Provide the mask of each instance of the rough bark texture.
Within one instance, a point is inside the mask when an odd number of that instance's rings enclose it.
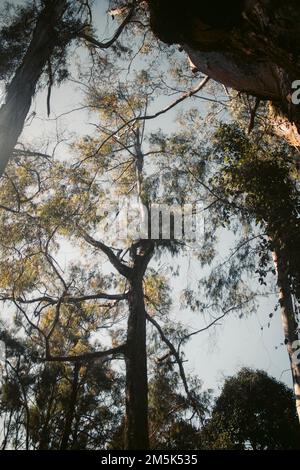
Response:
[[[57,41],[57,35],[55,31],[55,27],[57,23],[61,18],[68,4],[68,0],[47,0],[44,8],[38,20],[28,49],[21,64],[7,89],[5,102],[0,109],[0,176],[2,175],[11,156],[14,148],[23,129],[25,120],[31,105],[38,81],[43,71],[48,60],[51,56]]]
[[[142,275],[138,274],[132,280],[128,299],[129,305],[129,312],[127,336],[126,361],[126,414],[125,437],[125,448],[129,450],[144,450],[149,448],[148,423],[148,394],[147,371],[146,338],[146,312],[145,310]]]
[[[290,361],[292,374],[297,413],[300,421],[300,364],[296,364],[292,357],[295,352],[293,348],[293,344],[299,340],[298,330],[298,326],[295,318],[295,314],[292,296],[291,293],[287,269],[287,265],[284,254],[278,250],[273,255],[275,265],[277,272],[281,313],[282,322],[287,349]]]
[[[155,246],[153,241],[145,240],[141,240],[136,244],[132,245],[131,250],[131,257],[133,261],[133,265],[128,279],[130,286],[128,297],[129,312],[127,332],[127,339],[125,356],[126,364],[126,409],[125,432],[125,448],[129,450],[147,450],[149,446],[148,411],[148,385],[147,362],[146,321],[147,317],[144,298],[143,282],[145,273],[149,263],[152,258]]]
[[[279,112],[279,121],[274,123],[280,135],[284,137],[291,143],[300,147],[300,106],[292,103],[291,97],[293,92],[292,83],[300,78],[300,2],[295,0],[233,0],[225,2],[220,0],[187,0],[184,4],[177,0],[148,0],[151,16],[152,29],[160,39],[169,44],[176,43],[181,44],[198,70],[229,87],[258,97],[265,100],[271,100]]]

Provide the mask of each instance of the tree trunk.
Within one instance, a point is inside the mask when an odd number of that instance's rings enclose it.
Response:
[[[78,389],[79,374],[80,368],[80,364],[75,362],[74,368],[72,386],[69,403],[68,409],[66,415],[65,424],[63,432],[62,440],[61,441],[60,450],[67,450],[68,448],[69,439],[71,434],[72,428],[72,424],[74,419]]]
[[[48,450],[49,446],[49,424],[51,416],[51,413],[54,397],[56,387],[57,386],[53,385],[51,391],[46,413],[45,420],[41,430],[40,435],[39,450]]]
[[[149,446],[148,413],[148,389],[147,366],[146,343],[146,316],[143,287],[143,274],[137,271],[130,282],[130,291],[128,299],[129,305],[129,312],[127,336],[126,361],[126,411],[125,434],[125,448],[128,450],[147,450]]]
[[[293,355],[295,352],[295,342],[299,342],[298,325],[296,321],[294,308],[287,269],[287,265],[284,253],[278,250],[273,253],[273,257],[277,273],[279,292],[279,298],[281,311],[281,315],[285,339],[285,344],[286,344],[290,362],[293,381],[294,392],[295,396],[297,413],[300,421],[300,364],[296,364],[293,359]]]
[[[196,0],[187,0],[183,6],[181,1],[159,0],[148,0],[151,16],[151,25],[154,32],[163,42],[180,44],[187,53],[195,67],[201,72],[229,87],[255,96],[261,99],[270,100],[274,105],[278,119],[273,120],[275,132],[300,149],[300,106],[292,102],[293,82],[300,79],[300,2],[292,0],[236,0],[228,2],[213,0],[200,2]]]
[[[30,108],[36,89],[37,84],[48,60],[51,56],[57,41],[57,34],[55,27],[62,16],[68,4],[68,0],[47,0],[38,20],[30,44],[21,64],[8,87],[5,101],[0,110],[0,176],[2,176],[8,162],[17,143],[19,137],[23,129],[25,120]]]

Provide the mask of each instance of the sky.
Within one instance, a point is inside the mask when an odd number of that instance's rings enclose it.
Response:
[[[270,322],[269,314],[274,311],[275,299],[271,297],[259,300],[259,306],[257,312],[247,318],[240,319],[234,314],[227,317],[213,328],[194,337],[185,348],[187,362],[184,365],[189,372],[197,374],[203,381],[203,387],[217,390],[222,384],[225,377],[235,374],[241,367],[249,367],[263,369],[273,376],[291,386],[291,379],[288,357],[283,342],[283,336],[279,310]],[[76,134],[81,135],[89,134],[92,130],[89,124],[93,118],[82,110],[68,114],[71,110],[81,107],[84,99],[80,85],[70,82],[58,88],[53,89],[51,104],[52,113],[50,119],[46,119],[46,99],[45,92],[38,94],[33,102],[32,109],[36,114],[34,119],[29,118],[22,137],[23,142],[34,141],[36,145],[51,150],[51,141],[58,138],[63,141],[56,151],[56,158],[67,158],[69,151],[68,142],[72,141]],[[201,278],[204,274],[193,256],[180,259],[181,275],[173,282],[174,292],[186,288]],[[194,313],[181,309],[179,296],[175,295],[172,313],[175,319],[189,325],[192,330],[197,330],[204,327],[209,323],[209,319],[205,319],[200,314]],[[98,27],[99,40],[108,39],[110,30],[105,13],[108,3],[104,0],[97,0],[95,9]],[[148,130],[153,130],[161,126],[165,132],[176,132],[175,110],[149,125]],[[64,245],[64,251],[61,255],[65,265],[70,258],[78,256],[71,247]],[[77,61],[84,58],[83,52],[79,50],[73,56],[73,66],[75,71]],[[161,100],[154,104],[159,109],[164,106],[168,100]],[[199,100],[195,103],[199,108],[199,113],[203,112],[203,102]],[[57,122],[56,117],[66,113]],[[226,246],[226,238],[222,241]],[[173,262],[167,259],[163,262]]]

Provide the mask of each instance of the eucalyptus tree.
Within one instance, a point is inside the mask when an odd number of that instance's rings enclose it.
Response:
[[[189,56],[196,69],[227,86],[256,97],[260,100],[271,100],[275,113],[270,118],[274,123],[274,129],[294,145],[299,146],[299,121],[297,83],[299,73],[297,40],[298,36],[299,9],[294,0],[290,0],[283,5],[279,2],[244,0],[233,0],[224,6],[219,0],[212,3],[189,1],[188,12],[183,12],[180,2],[150,0],[146,1],[137,0],[125,2],[117,0],[109,2],[111,18],[116,18],[118,24],[110,40],[101,43],[96,36],[95,11],[99,3],[62,0],[47,0],[38,2],[25,1],[20,8],[3,10],[1,57],[1,77],[7,80],[6,98],[0,112],[0,132],[2,152],[0,173],[2,174],[24,127],[24,123],[37,88],[47,82],[48,90],[47,106],[49,112],[52,86],[66,77],[70,47],[74,42],[86,44],[91,51],[113,48],[125,58],[131,44],[121,45],[117,41],[126,26],[133,32],[131,39],[150,37],[143,51],[148,47],[158,50],[163,48],[151,31],[168,44],[180,44]],[[267,33],[264,28],[265,23],[271,26]],[[296,98],[292,95],[296,82]],[[174,47],[165,57],[174,53]]]
[[[201,383],[197,377],[193,377],[193,387],[197,393],[199,393],[198,399],[204,410],[202,423],[195,417],[195,410],[190,401],[185,394],[181,393],[181,380],[180,375],[176,370],[176,365],[170,356],[169,359],[157,360],[150,375],[149,382],[149,430],[150,448],[153,450],[196,450],[201,449],[201,431],[206,427],[202,424],[205,423],[204,414],[206,418],[210,416],[209,412],[211,397],[210,391],[203,393]],[[117,428],[113,438],[108,447],[115,450],[120,450],[124,449],[123,435],[124,429],[124,422]]]
[[[109,364],[101,361],[81,364],[48,363],[42,360],[44,352],[36,342],[18,311],[12,328],[2,326],[1,339],[5,346],[5,372],[2,377],[0,395],[2,449],[26,450],[39,450],[94,449],[104,448],[113,435],[123,414],[121,394],[123,387],[122,377],[110,368]],[[89,338],[96,329],[96,323],[79,315],[71,321],[63,320],[63,328],[56,332],[55,345],[74,341],[75,336],[79,341],[92,349]]]
[[[299,4],[294,0],[289,0],[284,3],[276,0],[231,0],[225,3],[221,0],[204,1],[189,0],[184,7],[180,1],[162,0],[148,0],[151,17],[151,27],[160,39],[168,44],[180,44],[182,48],[189,56],[196,69],[226,86],[255,97],[263,101],[272,101],[274,111],[269,115],[274,125],[274,131],[299,148],[299,108],[298,104],[299,76]]]
[[[263,371],[244,368],[235,375],[226,379],[220,394],[216,400],[212,410],[211,416],[201,434],[202,448],[214,449],[249,450],[295,450],[300,448],[300,431],[298,422],[294,412],[294,399],[292,391],[285,385],[271,377]]]
[[[83,364],[92,360],[126,360],[126,394],[125,448],[144,449],[149,446],[148,407],[147,334],[146,323],[156,330],[159,340],[178,364],[180,376],[189,401],[199,416],[205,411],[194,390],[190,390],[183,366],[181,347],[185,341],[185,331],[179,332],[177,327],[164,329],[154,317],[158,315],[168,328],[168,313],[171,303],[166,279],[155,271],[149,270],[150,261],[167,251],[176,254],[182,245],[170,233],[170,239],[161,239],[160,229],[156,240],[148,236],[148,231],[157,220],[152,219],[151,198],[159,186],[160,175],[151,175],[151,162],[147,170],[145,162],[153,155],[151,148],[145,149],[145,121],[137,118],[149,107],[153,92],[145,74],[139,74],[131,84],[116,83],[113,90],[103,86],[92,90],[89,97],[100,120],[94,137],[88,136],[74,144],[75,158],[69,163],[43,159],[39,156],[21,156],[8,169],[2,183],[1,246],[1,298],[15,306],[22,314],[37,344],[44,349],[43,360],[52,363]],[[78,314],[96,322],[97,335],[103,332],[103,342],[109,342],[108,348],[92,350],[91,344],[81,343],[77,335],[66,342],[60,333],[61,341],[56,345],[56,333],[62,331],[64,318],[70,323]],[[70,242],[74,249],[83,249],[82,259],[75,259],[67,269],[59,268],[63,251]],[[124,226],[124,221],[129,223],[129,231],[123,239],[113,226]],[[134,213],[126,214],[126,199],[132,197]],[[7,242],[6,231],[11,231],[11,239]],[[117,134],[111,128],[112,124],[119,130]],[[120,197],[120,204],[114,204]],[[159,348],[151,354],[158,354]]]
[[[93,49],[107,49],[116,43],[123,30],[132,19],[137,2],[133,1],[125,10],[123,18],[109,41],[103,43],[99,41],[94,33],[95,27],[93,13],[92,2],[61,0],[42,0],[38,2],[27,0],[18,6],[8,3],[2,6],[2,19],[0,29],[1,45],[0,78],[6,82],[6,88],[4,101],[0,109],[0,140],[1,144],[0,175],[2,175],[17,143],[33,100],[38,88],[48,87],[47,106],[49,116],[50,108],[51,89],[56,83],[60,83],[67,78],[68,72],[71,46],[75,43],[84,44]]]
[[[149,382],[149,400],[150,422],[150,436],[151,448],[163,450],[196,450],[201,449],[200,433],[206,418],[209,414],[210,403],[211,399],[210,392],[201,393],[198,398],[203,408],[203,412],[202,423],[196,419],[195,410],[190,401],[184,394],[180,393],[180,375],[175,372],[171,357],[169,360],[158,364],[154,370],[153,376]],[[201,389],[201,383],[195,376],[193,388],[199,392]]]
[[[288,149],[284,146],[270,146],[261,139],[253,143],[238,127],[222,126],[216,136],[215,150],[224,163],[220,173],[216,177],[215,184],[226,198],[231,200],[234,205],[242,207],[244,212],[243,217],[247,217],[257,225],[264,236],[260,242],[260,262],[256,270],[263,282],[272,261],[268,253],[272,253],[278,285],[280,306],[285,340],[291,365],[297,410],[299,415],[300,379],[299,361],[296,354],[299,349],[299,334],[296,305],[299,300],[299,196],[297,180],[293,179],[292,174],[294,165]]]
[[[299,193],[295,154],[289,147],[258,131],[249,136],[242,128],[235,124],[221,124],[216,132],[211,134],[211,142],[202,153],[203,162],[209,162],[210,173],[206,174],[195,166],[189,168],[187,172],[197,184],[206,188],[208,205],[212,224],[206,226],[211,251],[206,263],[210,264],[217,250],[215,235],[218,227],[228,228],[234,233],[240,234],[232,251],[227,260],[213,264],[207,278],[199,282],[213,302],[225,302],[229,298],[233,299],[241,287],[246,289],[250,282],[249,278],[256,276],[260,284],[262,295],[265,286],[271,288],[275,277],[277,281],[280,308],[285,341],[291,366],[297,411],[299,415],[299,323],[298,316],[299,290]],[[198,309],[199,305],[193,296],[187,295],[187,300]]]
[[[134,248],[132,267],[120,260],[111,248],[87,233],[88,223],[84,224],[84,216],[91,218],[91,207],[84,211],[84,192],[91,183],[89,178],[82,183],[82,193],[78,194],[78,180],[73,189],[72,202],[64,173],[64,180],[58,182],[67,186],[55,192],[53,197],[49,196],[54,186],[52,178],[52,188],[48,186],[44,203],[40,203],[26,210],[28,226],[19,226],[18,214],[14,220],[16,237],[21,237],[19,247],[14,236],[6,248],[6,256],[2,260],[2,287],[8,291],[2,293],[2,298],[11,302],[21,311],[36,335],[36,339],[44,350],[44,361],[79,364],[88,360],[98,360],[102,358],[126,356],[127,372],[127,411],[129,432],[133,433],[134,443],[137,447],[147,446],[140,421],[147,433],[147,418],[147,384],[145,338],[145,328],[146,316],[141,284],[148,262],[151,258],[151,247],[140,248],[138,243]],[[89,268],[82,263],[71,268],[67,273],[68,279],[60,272],[53,251],[58,243],[57,238],[62,231],[73,229],[76,222],[77,237],[90,246],[91,251],[105,254],[117,272],[124,278],[123,282],[115,280],[112,276],[101,274],[100,267],[93,266]],[[108,327],[113,340],[112,346],[100,351],[91,351],[90,345],[78,340],[77,335],[70,338],[70,342],[62,335],[62,342],[56,345],[55,336],[63,326],[63,317],[67,316],[67,324],[82,311],[87,309],[90,313],[89,321],[93,321],[90,315],[99,316],[101,324],[98,328],[105,331]],[[114,325],[124,320],[124,309],[118,306],[121,302],[128,305],[129,312],[128,333],[127,338],[114,339]],[[114,286],[120,291],[116,293],[109,293]],[[63,168],[59,166],[57,175],[62,174]],[[136,426],[140,426],[138,439]],[[5,213],[6,229],[8,221]],[[44,317],[49,318],[49,322],[45,322]],[[92,331],[91,325],[85,327]],[[20,193],[21,188],[16,185]]]
[[[198,284],[203,293],[202,302],[192,289],[184,292],[184,301],[192,310],[204,312],[207,308],[220,313],[216,321],[221,319],[235,309],[241,317],[256,310],[257,306],[256,297],[274,292],[274,282],[276,278],[285,341],[290,359],[297,410],[299,414],[299,330],[298,323],[299,281],[299,197],[297,159],[296,151],[267,132],[264,111],[260,110],[257,128],[248,129],[252,116],[242,106],[234,111],[240,118],[239,124],[204,123],[195,108],[179,119],[184,125],[180,133],[170,137],[163,134],[151,136],[158,154],[163,155],[158,162],[159,168],[168,168],[164,175],[164,187],[167,197],[181,197],[204,201],[201,211],[206,224],[201,246],[197,254],[205,270]],[[221,244],[220,240],[229,231],[233,246],[231,253]],[[273,317],[273,312],[267,321]]]

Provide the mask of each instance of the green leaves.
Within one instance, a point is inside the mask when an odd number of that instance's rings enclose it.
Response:
[[[270,377],[263,371],[248,369],[244,368],[237,375],[226,379],[221,394],[217,399],[211,417],[203,431],[204,445],[209,448],[228,449],[276,450],[299,449],[299,425],[294,411],[293,394],[284,384]]]

